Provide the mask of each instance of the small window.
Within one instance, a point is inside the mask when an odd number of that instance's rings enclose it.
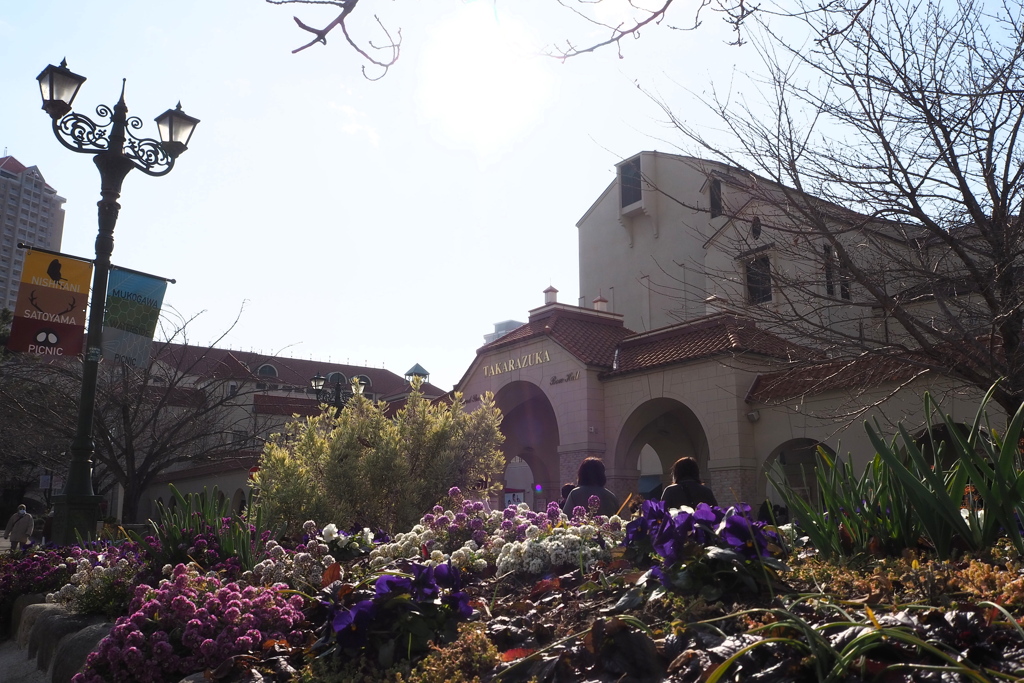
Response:
[[[750,229],[751,235],[753,239],[759,239],[761,235],[762,228],[761,224],[761,220],[758,215],[752,218],[750,225]]]
[[[723,214],[722,189],[720,179],[712,179],[710,187],[710,212],[712,219]]]
[[[642,200],[642,188],[641,159],[639,156],[622,163],[619,168],[620,178],[620,193],[621,207],[624,208]]]
[[[237,395],[238,391],[238,384],[234,383],[230,383],[228,386],[228,396],[233,397]]]
[[[268,364],[264,364],[259,367],[257,372],[258,376],[263,377],[277,377],[278,373],[276,369],[273,365]]]
[[[337,383],[346,384],[347,380],[343,374],[339,372],[333,372],[329,373],[326,379],[326,384],[333,384]]]
[[[746,265],[746,280],[748,300],[752,304],[760,304],[772,301],[771,274],[770,259],[767,255],[750,260]]]

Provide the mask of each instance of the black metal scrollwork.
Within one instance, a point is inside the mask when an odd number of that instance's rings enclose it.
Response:
[[[81,152],[100,152],[105,151],[109,148],[110,116],[111,112],[105,106],[97,107],[97,113],[109,120],[104,124],[97,124],[86,116],[73,112],[69,113],[54,123],[54,129],[60,142],[74,151]]]
[[[121,150],[112,149],[111,145],[116,124],[116,110],[106,105],[99,105],[96,109],[97,116],[102,122],[98,123],[84,115],[71,112],[53,122],[53,129],[60,143],[72,151],[84,153],[101,153],[109,151],[119,152],[137,168],[148,175],[157,176],[166,175],[174,165],[174,158],[169,155],[159,140],[137,137],[130,131],[142,129],[143,121],[137,117],[128,117],[124,119],[124,142]]]
[[[149,138],[137,138],[128,131],[123,153],[127,158],[131,159],[138,169],[152,176],[158,176],[163,175],[170,171],[173,166],[174,160],[166,151],[159,141]]]

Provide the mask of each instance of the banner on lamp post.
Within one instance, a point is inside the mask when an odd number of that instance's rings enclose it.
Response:
[[[82,352],[86,319],[86,312],[93,266],[92,262],[49,251],[28,249],[25,255],[15,312],[7,345],[9,351],[31,353],[36,355],[75,356]]]
[[[158,320],[167,283],[165,279],[112,266],[109,276],[103,335],[103,356],[105,360],[126,364],[130,367],[144,367],[148,361],[153,337]]]

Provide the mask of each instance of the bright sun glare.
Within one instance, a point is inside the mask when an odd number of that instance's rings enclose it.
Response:
[[[525,25],[504,14],[496,16],[494,5],[479,2],[464,5],[432,28],[420,71],[418,99],[421,112],[432,124],[435,136],[456,148],[470,149],[483,157],[493,157],[512,147],[515,141],[539,121],[544,108],[555,90],[555,79],[548,59],[537,55],[536,44]]]

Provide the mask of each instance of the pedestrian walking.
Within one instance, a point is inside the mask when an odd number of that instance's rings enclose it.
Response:
[[[4,539],[10,539],[12,549],[19,545],[22,550],[28,549],[31,545],[31,536],[34,526],[34,522],[32,516],[28,513],[25,505],[21,504],[9,520],[5,528]]]

